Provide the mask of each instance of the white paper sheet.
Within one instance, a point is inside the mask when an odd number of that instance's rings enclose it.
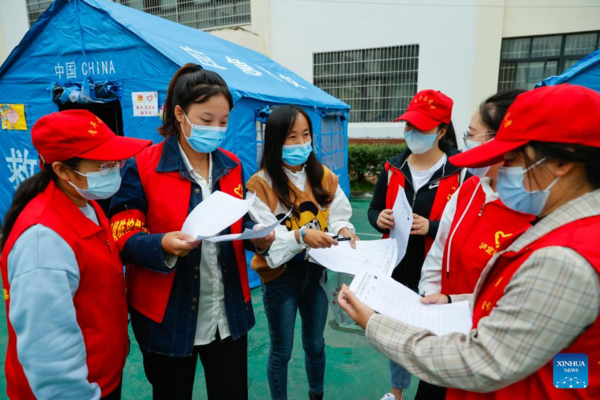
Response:
[[[248,194],[247,199],[240,199],[217,190],[195,207],[185,220],[181,231],[194,237],[198,240],[205,239],[216,235],[244,216],[250,209],[256,197],[254,194]]]
[[[393,207],[394,227],[390,233],[390,237],[396,241],[398,250],[397,252],[396,265],[398,265],[405,255],[413,221],[413,212],[405,193],[404,190],[398,190],[398,194]]]
[[[356,276],[350,286],[350,290],[363,302],[379,313],[393,318],[404,323],[429,330],[439,336],[455,332],[467,334],[471,330],[472,322],[469,305],[467,301],[441,305],[425,305],[420,302],[420,296],[403,285],[382,274],[362,271]]]
[[[245,240],[263,238],[267,236],[285,219],[291,214],[291,209],[290,212],[278,221],[262,229],[257,230],[249,229],[245,229],[243,233],[237,234],[232,234],[216,236],[204,239],[213,242],[222,242],[238,240]]]
[[[395,239],[382,239],[384,240],[364,241],[356,241],[356,249],[352,249],[349,241],[339,242],[338,246],[322,249],[310,249],[308,254],[317,262],[325,267],[334,271],[355,275],[361,271],[369,271],[380,272],[390,277],[396,265],[396,259],[397,245]]]

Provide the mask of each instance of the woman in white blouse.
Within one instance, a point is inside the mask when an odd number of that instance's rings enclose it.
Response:
[[[247,189],[259,197],[249,215],[260,224],[269,225],[284,217],[283,221],[276,231],[276,238],[267,253],[254,257],[252,267],[261,275],[264,305],[269,325],[271,342],[267,372],[272,399],[287,399],[287,366],[291,356],[296,315],[300,310],[310,399],[322,399],[324,390],[325,350],[323,334],[327,317],[328,300],[319,282],[325,269],[311,261],[308,250],[312,248],[328,248],[338,244],[338,240],[359,240],[350,221],[352,211],[349,201],[339,186],[338,177],[319,162],[312,151],[312,125],[309,117],[305,111],[295,106],[282,106],[273,111],[266,123],[264,152],[260,169],[247,183]]]

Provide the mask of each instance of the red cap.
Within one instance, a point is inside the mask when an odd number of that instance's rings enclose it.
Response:
[[[403,121],[407,121],[421,131],[428,131],[438,126],[442,123],[449,124],[451,120],[453,101],[449,97],[438,91],[428,89],[418,92],[411,101],[406,112],[396,119],[394,122]]]
[[[42,164],[50,164],[56,161],[64,161],[74,157],[85,159],[115,161],[122,160],[132,157],[153,143],[149,140],[146,140],[117,136],[105,123],[92,113],[86,110],[71,110],[53,113],[40,118],[34,125],[31,132],[33,145],[39,153]]]
[[[450,158],[451,163],[459,167],[481,167],[495,164],[503,161],[505,154],[521,147],[532,141],[555,143],[578,144],[594,147],[600,147],[600,136],[597,132],[600,126],[600,93],[585,87],[566,83],[554,86],[546,86],[520,94],[509,108],[494,139],[488,142]]]

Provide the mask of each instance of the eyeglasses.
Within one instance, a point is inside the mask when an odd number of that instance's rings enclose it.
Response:
[[[108,161],[104,163],[98,167],[100,175],[105,176],[109,174],[109,172],[115,168],[119,170],[123,168],[126,162],[126,160],[120,160],[118,161]],[[74,169],[72,169],[74,172],[82,176],[86,176],[87,178],[87,173],[83,173]]]
[[[466,146],[468,145],[467,141],[471,141],[475,138],[484,136],[488,136],[491,138],[495,137],[496,133],[497,132],[492,132],[481,134],[475,135],[471,135],[468,130],[463,133],[463,138],[462,138]]]

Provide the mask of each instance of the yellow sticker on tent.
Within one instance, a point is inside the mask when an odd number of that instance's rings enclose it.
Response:
[[[2,122],[2,129],[9,130],[27,130],[27,125],[25,115],[25,104],[0,104],[0,118]]]

